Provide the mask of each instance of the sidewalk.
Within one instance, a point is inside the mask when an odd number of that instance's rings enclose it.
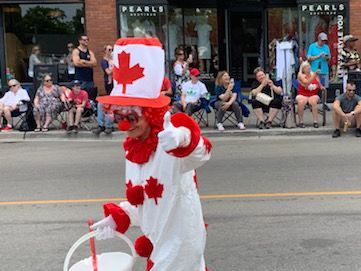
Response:
[[[322,126],[321,116],[319,116],[319,128],[313,128],[312,121],[311,112],[308,110],[305,111],[305,122],[306,128],[296,128],[290,129],[275,127],[267,130],[265,129],[261,130],[256,127],[256,117],[252,112],[249,118],[244,120],[247,130],[242,131],[233,126],[228,123],[225,123],[225,132],[220,132],[213,128],[214,120],[214,114],[213,112],[208,115],[209,121],[209,127],[201,126],[202,134],[209,137],[225,137],[229,136],[252,137],[278,136],[328,135],[331,137],[332,132],[334,129],[332,119],[332,111],[326,111],[326,126]],[[125,137],[124,133],[117,131],[113,132],[112,135],[106,135],[103,133],[99,136],[94,135],[92,132],[83,130],[76,134],[67,135],[65,131],[53,129],[45,133],[41,132],[37,133],[33,132],[21,132],[16,130],[9,132],[0,132],[0,141],[17,140],[68,140],[80,139],[85,140],[121,140]],[[354,129],[350,129],[349,134],[353,133]],[[94,123],[94,127],[96,127],[96,123]]]

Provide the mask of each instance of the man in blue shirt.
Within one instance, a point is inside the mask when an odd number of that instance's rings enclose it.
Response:
[[[310,45],[308,50],[307,57],[311,65],[311,69],[314,73],[315,72],[320,69],[320,74],[319,74],[321,82],[326,88],[329,87],[329,71],[328,62],[330,58],[330,50],[328,45],[326,44],[328,40],[327,36],[325,33],[321,32],[318,36],[318,40]]]

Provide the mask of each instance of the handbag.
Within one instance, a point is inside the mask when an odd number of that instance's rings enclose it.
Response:
[[[264,93],[258,93],[255,98],[255,99],[263,104],[268,106],[270,103],[274,98],[274,94],[272,88],[271,91],[271,96],[268,95]]]

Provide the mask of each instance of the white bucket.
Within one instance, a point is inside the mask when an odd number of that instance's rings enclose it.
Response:
[[[125,241],[131,249],[132,255],[126,253],[120,252],[114,252],[104,253],[97,256],[97,263],[98,271],[132,271],[135,262],[136,254],[134,247],[131,241],[125,236],[119,232],[115,232],[115,236]],[[73,254],[78,247],[83,243],[96,236],[96,232],[93,231],[83,236],[78,240],[74,244],[70,249],[65,259],[64,264],[63,271],[93,271],[92,256],[76,263],[69,269],[70,260]]]

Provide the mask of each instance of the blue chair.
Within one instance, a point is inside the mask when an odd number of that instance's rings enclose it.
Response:
[[[210,113],[211,113],[210,105],[210,101],[207,99],[202,97],[201,99],[200,97],[200,103],[194,108],[195,112],[191,115],[195,118],[199,125],[203,124],[204,125],[207,127],[209,126],[208,115]]]
[[[241,90],[241,81],[236,79],[235,83],[234,90],[237,95],[237,96],[236,100],[242,110],[242,114],[244,117],[248,117],[250,113],[250,112],[246,105],[244,105],[242,101],[246,99],[247,101],[248,97],[244,95],[242,95]],[[237,120],[233,111],[226,111],[226,112],[223,119],[222,124],[226,122],[227,121],[236,126],[238,124]],[[215,114],[214,121],[214,128],[216,127],[217,119],[217,108],[215,107],[215,103],[216,103],[218,99],[216,96],[212,96],[209,103],[210,107],[214,110]]]

